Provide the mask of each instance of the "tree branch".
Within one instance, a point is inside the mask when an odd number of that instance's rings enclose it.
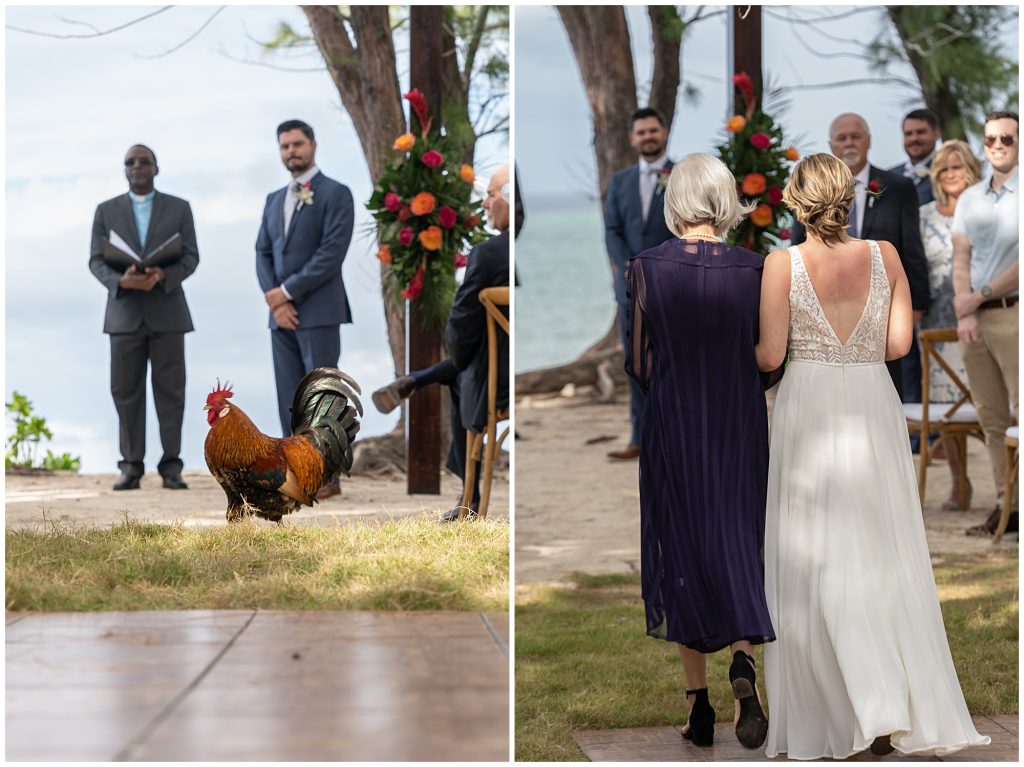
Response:
[[[919,90],[919,84],[903,78],[892,76],[894,77],[874,78],[864,78],[840,81],[835,81],[817,84],[810,84],[788,85],[780,89],[780,91],[802,90],[808,90],[839,87],[851,85],[870,84],[895,84]]]
[[[479,7],[478,15],[474,29],[466,49],[465,58],[463,69],[462,79],[468,94],[468,90],[471,79],[476,56],[480,46],[486,27],[487,16],[490,10],[490,6],[484,5]]]
[[[136,58],[145,59],[154,59],[164,57],[182,48],[194,39],[224,10],[228,6],[220,6],[215,10],[199,28],[188,37],[180,43],[160,53],[152,55],[134,54]]]
[[[59,34],[9,25],[5,25],[5,29],[32,35],[56,39],[88,39],[108,35],[142,22],[170,10],[176,6],[164,6],[154,11],[143,15],[118,26],[105,30],[100,30],[87,34]],[[92,25],[85,22],[75,22],[68,23],[80,23],[95,29]]]

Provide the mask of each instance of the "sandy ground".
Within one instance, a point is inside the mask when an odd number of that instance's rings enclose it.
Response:
[[[139,490],[116,492],[111,489],[117,475],[59,473],[50,475],[23,476],[7,474],[5,488],[7,529],[39,526],[44,520],[73,522],[86,525],[108,526],[123,521],[126,514],[132,519],[166,523],[177,521],[189,526],[215,526],[225,524],[226,497],[216,481],[207,471],[185,471],[182,476],[190,486],[186,491],[163,490],[158,473],[145,474]],[[406,476],[398,473],[388,476],[359,475],[342,480],[342,494],[310,508],[304,507],[285,518],[287,524],[312,524],[324,526],[423,514],[439,515],[454,506],[461,493],[461,481],[442,470],[441,495],[407,495]],[[508,490],[507,471],[495,471],[488,517],[508,518]]]
[[[516,406],[516,481],[515,566],[517,582],[562,580],[575,571],[591,574],[631,573],[639,570],[638,462],[615,462],[606,458],[607,451],[623,447],[628,437],[628,405],[623,401],[611,404],[596,404],[585,388],[573,396],[523,397]],[[950,473],[943,463],[929,466],[924,514],[929,546],[934,562],[946,554],[966,553],[1016,558],[1018,549],[1014,532],[994,546],[990,539],[965,536],[964,529],[985,520],[995,504],[995,491],[987,452],[977,440],[969,440],[968,472],[975,490],[971,512],[944,512],[939,508],[950,492]]]

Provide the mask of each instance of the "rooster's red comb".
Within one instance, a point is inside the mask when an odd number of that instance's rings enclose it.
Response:
[[[231,389],[231,385],[228,381],[222,386],[218,377],[216,386],[208,397],[208,401],[216,397],[229,398],[233,396],[233,393]]]

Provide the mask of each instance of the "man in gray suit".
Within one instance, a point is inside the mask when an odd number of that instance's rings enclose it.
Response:
[[[628,343],[626,329],[626,294],[625,273],[627,262],[640,252],[659,245],[673,237],[664,220],[663,201],[664,186],[673,165],[666,155],[668,132],[664,118],[658,110],[649,107],[635,111],[630,118],[630,142],[640,156],[639,163],[615,174],[611,180],[606,197],[605,215],[606,245],[612,265],[617,314],[623,344]],[[630,377],[631,433],[629,442],[623,450],[609,452],[608,457],[614,460],[631,460],[639,457],[640,423],[645,397],[640,385]]]
[[[193,216],[188,201],[154,190],[154,178],[159,172],[154,152],[142,144],[130,147],[124,161],[129,193],[101,203],[96,210],[92,232],[90,270],[108,291],[103,331],[109,335],[111,348],[111,390],[120,425],[120,474],[114,490],[138,489],[144,470],[147,363],[152,363],[152,386],[163,452],[158,468],[165,489],[187,489],[181,475],[180,446],[185,397],[184,334],[194,329],[181,283],[196,270],[199,260]],[[123,272],[109,265],[103,257],[104,238],[113,239],[114,233],[138,255],[145,257],[176,234],[181,236],[179,259],[162,267],[149,267],[142,271],[133,266]]]
[[[341,351],[340,324],[351,322],[351,313],[342,277],[342,267],[352,235],[354,220],[353,196],[347,187],[321,173],[315,163],[316,143],[313,130],[307,123],[291,119],[278,126],[277,135],[281,159],[292,178],[288,185],[268,195],[256,244],[256,268],[258,280],[270,312],[269,320],[282,435],[290,435],[290,406],[298,383],[307,372],[319,367],[337,367]],[[336,480],[320,490],[319,500],[341,493]]]

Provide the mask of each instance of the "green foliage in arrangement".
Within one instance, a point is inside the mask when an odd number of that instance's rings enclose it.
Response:
[[[741,72],[732,78],[745,107],[745,114],[737,114],[728,120],[725,127],[728,137],[717,149],[720,157],[736,178],[738,191],[741,196],[755,202],[757,207],[729,234],[728,242],[765,255],[777,246],[780,241],[790,239],[790,230],[784,226],[790,217],[782,203],[783,190],[789,175],[791,162],[799,158],[798,150],[787,144],[781,128],[772,117],[763,111],[752,81],[747,73]]]
[[[36,530],[6,531],[6,608],[10,611],[55,611],[232,609],[329,610],[414,610],[507,611],[509,591],[509,524],[504,521],[479,520],[468,524],[440,525],[433,515],[335,527],[298,526],[270,526],[251,520],[212,529],[159,524],[144,524],[129,518],[112,529],[48,522]]]
[[[417,89],[405,94],[423,127],[420,135],[406,133],[396,138],[393,147],[400,156],[385,168],[366,206],[378,223],[379,259],[389,266],[385,277],[386,287],[400,299],[419,303],[427,325],[444,326],[455,294],[455,269],[466,264],[466,252],[488,236],[482,227],[483,213],[480,200],[473,200],[474,170],[459,160],[465,151],[449,136],[430,131],[431,122],[425,98]]]
[[[67,453],[57,455],[48,449],[40,462],[38,455],[41,443],[44,439],[48,441],[54,437],[44,418],[34,414],[31,401],[24,395],[15,390],[12,394],[11,401],[6,403],[6,409],[13,419],[15,429],[7,438],[7,450],[5,454],[5,468],[18,468],[22,469],[43,468],[49,470],[66,470],[78,472],[82,460]]]

